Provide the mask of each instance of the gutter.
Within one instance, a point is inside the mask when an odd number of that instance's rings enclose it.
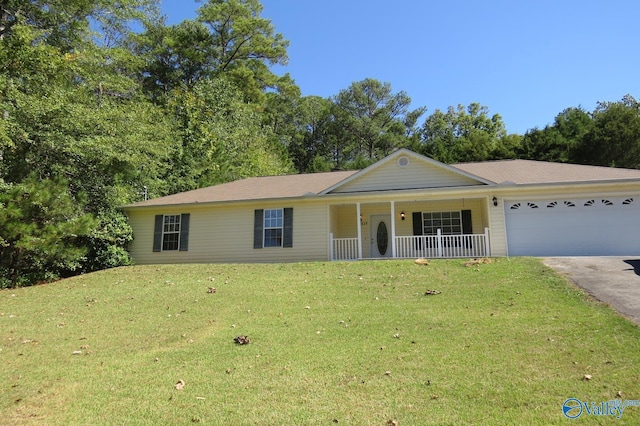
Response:
[[[624,179],[615,181],[609,180],[562,182],[519,184],[505,182],[498,184],[471,186],[418,189],[391,190],[367,192],[339,193],[331,194],[316,194],[308,193],[301,196],[239,200],[217,201],[146,205],[139,206],[131,205],[121,206],[126,211],[143,210],[178,207],[203,207],[253,204],[261,202],[278,203],[301,201],[320,202],[324,200],[334,203],[343,201],[351,203],[369,200],[374,201],[388,201],[392,197],[394,201],[418,201],[415,199],[436,199],[460,197],[467,198],[471,196],[481,197],[499,195],[515,191],[531,192],[542,189],[551,189],[573,191],[580,188],[603,187],[635,186],[635,190],[640,190],[640,179]]]

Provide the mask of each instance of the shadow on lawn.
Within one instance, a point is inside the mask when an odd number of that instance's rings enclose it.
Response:
[[[640,259],[635,259],[633,260],[624,260],[624,262],[632,266],[635,273],[640,276]]]

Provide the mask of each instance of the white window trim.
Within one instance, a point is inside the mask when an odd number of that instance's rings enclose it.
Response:
[[[423,235],[437,235],[433,233],[425,233],[425,215],[432,215],[435,213],[458,213],[458,218],[449,218],[452,220],[457,220],[458,224],[454,225],[452,224],[447,226],[451,227],[455,226],[459,226],[461,232],[457,233],[442,233],[442,235],[463,235],[462,211],[458,210],[449,210],[445,211],[440,211],[422,212],[422,229]],[[442,229],[442,224],[439,229],[443,230]],[[434,219],[430,216],[432,221]]]
[[[263,225],[262,236],[263,240],[262,243],[262,247],[267,249],[272,248],[282,248],[284,243],[284,208],[273,208],[271,209],[264,209],[263,214]],[[280,230],[280,245],[266,245],[266,234],[268,230]],[[279,212],[280,226],[267,226],[267,212],[275,211]]]
[[[163,221],[161,241],[161,252],[168,251],[179,251],[180,247],[181,225],[182,227],[181,218],[181,214],[172,214],[168,215],[163,215]],[[165,235],[170,235],[175,233],[177,236],[177,245],[175,249],[165,249]],[[167,217],[173,217],[178,219],[174,220],[173,224],[169,223],[169,224],[165,222]],[[174,225],[174,231],[165,231],[165,226],[169,226]],[[175,225],[178,225],[178,229],[175,231]]]

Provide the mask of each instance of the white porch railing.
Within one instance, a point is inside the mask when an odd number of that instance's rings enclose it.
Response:
[[[452,258],[485,257],[490,256],[489,235],[489,228],[485,228],[484,234],[446,235],[442,235],[439,229],[437,235],[429,236],[396,236],[396,258]],[[358,238],[333,238],[333,234],[330,234],[331,260],[358,260]]]
[[[442,235],[439,229],[437,235],[429,236],[396,236],[396,258],[449,258],[486,257],[490,256],[489,237],[489,229],[485,228],[484,234]]]
[[[331,234],[331,241],[330,248],[331,246],[331,251],[330,260],[355,260],[359,258],[358,242],[358,238],[333,238],[333,234]]]

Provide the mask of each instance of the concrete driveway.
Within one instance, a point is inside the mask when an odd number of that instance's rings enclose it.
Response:
[[[626,257],[556,257],[543,259],[544,263],[566,277],[597,299],[608,304],[623,315],[640,325],[640,256],[628,256]]]

